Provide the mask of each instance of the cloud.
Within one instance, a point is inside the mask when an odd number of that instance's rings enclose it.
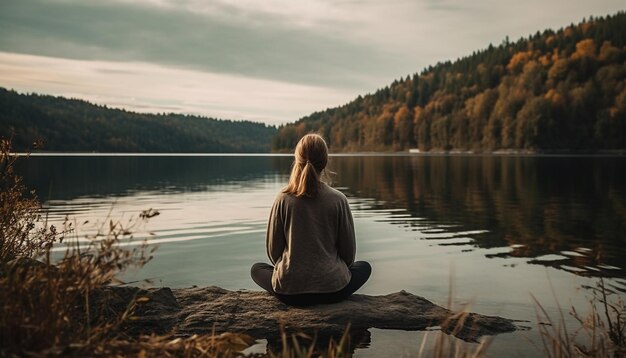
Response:
[[[338,89],[251,78],[226,74],[212,73],[172,68],[150,63],[72,60],[38,56],[4,53],[0,52],[0,83],[4,86],[24,92],[31,91],[35,88],[38,92],[88,100],[95,103],[144,112],[171,112],[206,115],[219,118],[252,120],[275,124],[293,121],[316,110],[345,103],[356,95],[352,92]]]
[[[168,2],[158,7],[145,2],[136,3],[20,0],[4,3],[0,18],[0,29],[4,35],[0,38],[0,51],[78,59],[92,59],[116,61],[142,61],[211,72],[236,74],[299,83],[351,87],[367,85],[369,74],[375,74],[377,68],[389,62],[369,44],[352,42],[335,33],[330,34],[282,20],[288,12],[281,16],[264,11],[246,12],[220,5],[211,11],[201,6],[199,11],[193,11],[195,3],[189,1],[175,7]]]

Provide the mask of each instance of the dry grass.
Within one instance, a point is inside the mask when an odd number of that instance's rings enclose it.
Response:
[[[131,314],[131,307],[120,317],[95,324],[90,315],[90,292],[115,281],[117,275],[130,266],[141,266],[150,260],[144,246],[130,250],[121,249],[117,244],[128,232],[127,228],[111,221],[108,232],[100,239],[94,239],[86,249],[70,245],[62,258],[54,264],[51,259],[51,251],[53,244],[62,242],[67,235],[73,232],[72,224],[66,220],[61,230],[47,223],[34,193],[28,193],[20,177],[15,174],[13,168],[16,158],[10,155],[10,142],[2,140],[0,144],[2,173],[0,177],[1,197],[0,214],[0,303],[2,310],[0,314],[0,353],[27,354],[63,352],[68,349],[108,339],[114,334],[116,326]]]
[[[454,311],[453,304],[455,294],[454,285],[455,272],[454,267],[451,267],[449,278],[448,297],[446,308],[452,312],[441,324],[440,330],[434,332],[435,336],[435,341],[434,345],[430,351],[426,352],[425,349],[429,342],[429,334],[432,332],[426,332],[422,340],[417,356],[420,357],[433,357],[437,358],[452,357],[459,358],[484,357],[492,341],[492,337],[488,337],[476,344],[470,344],[454,337],[462,330],[469,328],[466,327],[470,314],[471,301],[463,305],[458,309]]]
[[[594,287],[588,287],[592,294],[589,300],[589,313],[582,315],[572,306],[569,313],[579,325],[578,327],[568,327],[558,301],[557,306],[559,313],[558,321],[552,318],[537,299],[532,295],[536,308],[539,332],[541,336],[544,352],[547,357],[598,357],[615,358],[626,357],[626,307],[622,298],[616,293],[607,288],[602,278]]]
[[[37,227],[37,223],[41,222],[42,218],[39,210],[40,205],[33,193],[28,193],[20,177],[14,174],[14,164],[18,157],[10,155],[11,145],[9,140],[0,139],[0,264],[4,265],[9,262],[19,257],[39,257],[43,255],[60,235],[54,226],[48,227]]]
[[[101,342],[101,344],[89,346],[89,351],[90,355],[108,357],[126,357],[130,356],[145,357],[236,357],[242,355],[241,351],[255,342],[250,337],[238,334],[228,333],[224,333],[219,335],[194,335],[190,337],[182,338],[175,338],[167,336],[151,335],[143,335],[133,340],[125,339],[113,339]]]
[[[69,235],[77,235],[71,222],[66,220],[61,229],[48,224],[35,194],[27,191],[21,179],[13,170],[16,157],[11,155],[10,141],[0,139],[0,356],[160,356],[186,356],[190,357],[213,356],[227,357],[240,355],[239,351],[253,343],[249,336],[234,334],[195,336],[183,339],[170,336],[150,336],[128,337],[122,329],[122,323],[132,318],[136,302],[131,302],[122,313],[112,317],[102,316],[92,317],[89,312],[102,312],[90,299],[91,293],[105,286],[120,283],[116,277],[129,267],[142,267],[152,258],[146,244],[128,250],[118,245],[120,241],[132,238],[133,223],[125,224],[111,220],[106,228],[91,237],[88,246],[69,245],[62,258],[52,261],[51,256],[52,245],[62,242]],[[135,223],[156,215],[151,211],[138,216]]]
[[[433,333],[435,334],[435,342],[432,351],[426,352],[425,348],[428,342],[430,332],[426,332],[422,340],[417,357],[434,357],[438,358],[451,357],[460,358],[481,357],[485,356],[492,341],[492,337],[487,337],[477,343],[472,343],[464,342],[454,336],[464,328],[469,315],[468,306],[465,306],[461,311],[454,313],[450,316],[442,323],[441,330]]]
[[[289,335],[281,328],[281,348],[279,352],[275,352],[269,351],[266,355],[270,358],[300,358],[323,357],[336,358],[351,357],[352,353],[350,345],[349,324],[341,338],[337,341],[331,338],[325,349],[320,349],[316,336],[312,336],[302,333],[297,333]]]

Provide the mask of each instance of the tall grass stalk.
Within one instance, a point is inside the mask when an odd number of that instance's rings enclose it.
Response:
[[[606,287],[605,281],[601,278],[594,287],[585,287],[591,290],[592,294],[589,299],[588,314],[580,314],[573,305],[570,310],[570,314],[578,324],[578,327],[568,327],[565,320],[564,315],[558,300],[556,302],[559,313],[558,321],[554,320],[536,297],[531,294],[536,310],[539,331],[545,355],[552,358],[571,357],[596,357],[617,358],[626,357],[626,307],[622,298],[615,292]]]
[[[318,344],[317,336],[312,336],[302,333],[287,334],[281,325],[281,350],[278,352],[273,352],[269,349],[266,355],[270,358],[308,358],[317,357],[340,358],[346,358],[352,356],[350,337],[350,326],[349,323],[343,334],[337,342],[332,336],[325,349]]]
[[[454,336],[464,329],[467,329],[466,324],[470,315],[471,301],[463,305],[458,309],[454,309],[453,305],[455,293],[455,267],[451,266],[449,277],[447,308],[451,313],[441,324],[438,331],[435,332],[429,331],[425,333],[419,346],[418,357],[432,357],[436,358],[453,357],[457,358],[484,357],[492,341],[491,337],[483,338],[479,343],[475,344],[464,342]],[[430,333],[435,334],[434,345],[430,350],[425,350],[429,344]]]

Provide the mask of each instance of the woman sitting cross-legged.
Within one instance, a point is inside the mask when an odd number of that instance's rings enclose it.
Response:
[[[255,263],[251,269],[252,279],[260,286],[288,305],[301,306],[338,302],[348,297],[363,285],[368,279],[371,273],[371,267],[367,262],[361,261],[354,262],[356,247],[353,218],[345,195],[322,181],[321,176],[328,162],[328,148],[322,137],[316,134],[308,134],[299,141],[295,150],[295,157],[289,183],[276,198],[271,211],[268,225],[266,241],[268,255],[274,266],[263,263]]]

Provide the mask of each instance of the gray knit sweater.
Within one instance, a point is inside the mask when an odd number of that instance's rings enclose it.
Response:
[[[349,283],[351,276],[348,268],[354,261],[356,248],[353,218],[345,195],[322,182],[316,198],[298,197],[283,192],[278,195],[271,210],[266,239],[268,257],[275,266],[272,278],[272,284],[275,291],[282,294],[326,293],[339,291]]]

